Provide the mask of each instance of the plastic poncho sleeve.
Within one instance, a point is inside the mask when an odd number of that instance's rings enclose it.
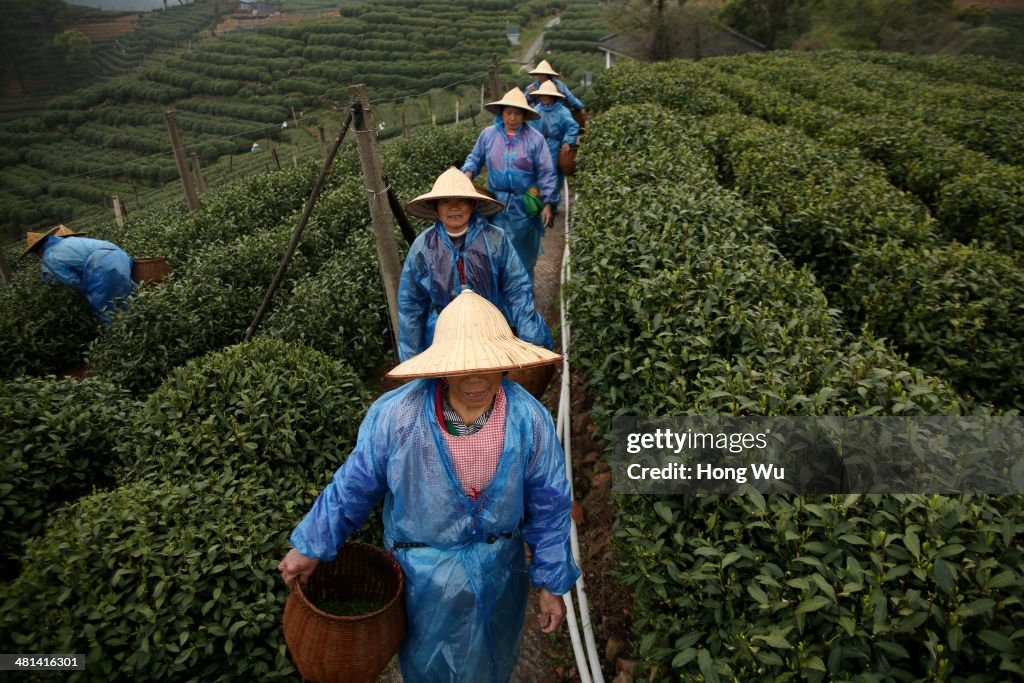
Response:
[[[559,92],[565,96],[565,102],[566,106],[573,110],[580,109],[580,110],[585,109],[585,105],[579,98],[574,95],[565,83],[557,79],[553,79]]]
[[[579,125],[567,110],[563,109],[564,119],[564,127],[565,129],[561,141],[562,144],[568,144],[572,146],[576,146],[578,139]]]
[[[387,428],[380,426],[382,398],[373,405],[360,426],[356,446],[334,476],[331,482],[318,497],[313,506],[290,536],[291,544],[304,556],[329,561],[336,557],[338,550],[351,534],[364,524],[375,506],[387,492],[386,463],[383,455],[390,446],[378,437]]]
[[[508,314],[510,324],[515,328],[517,336],[530,343],[552,350],[554,346],[553,338],[547,325],[534,306],[532,283],[520,258],[506,233],[502,230],[502,244],[498,256],[503,302]]]
[[[541,141],[533,156],[537,174],[537,182],[544,204],[554,204],[554,198],[559,196],[558,177],[550,154],[547,149],[547,144],[542,135],[536,132]]]
[[[398,294],[398,347],[399,358],[402,363],[427,348],[427,323],[432,303],[430,294],[417,284],[424,267],[424,251],[426,247],[426,235],[428,231],[424,231],[417,238],[409,250],[401,273]]]
[[[532,557],[529,567],[530,578],[535,587],[546,589],[554,595],[562,595],[570,590],[580,576],[580,572],[573,559],[570,544],[570,526],[571,496],[565,468],[564,455],[549,413],[541,406],[535,413],[534,449],[528,462],[524,486],[524,520],[522,526],[522,538],[531,547]]]
[[[485,164],[487,155],[487,148],[493,133],[491,127],[487,127],[481,132],[476,141],[473,148],[465,160],[460,170],[463,172],[471,171],[473,178],[477,175]]]

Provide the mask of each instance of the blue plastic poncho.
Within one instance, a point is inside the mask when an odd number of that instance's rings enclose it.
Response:
[[[537,109],[541,115],[541,119],[529,123],[544,136],[557,177],[556,193],[552,203],[557,205],[560,201],[560,191],[563,185],[564,175],[558,166],[558,158],[562,144],[577,145],[579,126],[567,109],[560,102],[556,101],[548,105],[540,104]]]
[[[557,193],[557,178],[543,136],[529,125],[522,125],[510,140],[500,115],[495,117],[495,124],[483,130],[460,170],[476,175],[486,164],[488,189],[505,205],[505,209],[489,218],[493,224],[506,231],[532,282],[534,266],[540,253],[540,243],[544,228],[540,216],[530,216],[526,211],[522,195],[534,185],[539,189],[542,202],[549,205]]]
[[[557,104],[574,110],[581,109],[585,109],[584,103],[575,96],[564,82],[555,78],[551,78],[558,92],[563,95],[565,99]],[[542,85],[541,80],[537,79],[527,88],[527,98],[530,105],[536,107],[539,101],[534,91]]]
[[[449,452],[434,412],[438,380],[422,378],[384,395],[372,405],[361,425],[356,447],[291,536],[292,545],[303,555],[331,561],[350,534],[365,522],[376,503],[384,497],[385,544],[392,549],[394,542],[423,542],[429,546],[393,550],[404,571],[408,632],[398,655],[404,679],[418,683],[436,681],[505,682],[516,666],[529,582],[558,596],[570,590],[579,576],[569,545],[571,499],[562,452],[549,412],[520,386],[506,379],[502,383],[507,402],[504,446],[495,477],[475,501],[464,493],[451,464]],[[523,540],[532,548],[532,560],[527,568]]]
[[[553,350],[553,340],[549,328],[535,308],[531,282],[520,259],[504,231],[488,223],[485,217],[474,211],[471,216],[466,235],[460,250],[456,248],[440,221],[420,234],[412,245],[404,263],[398,291],[399,357],[402,362],[426,349],[431,343],[438,314],[463,290],[463,284],[492,303],[501,311],[518,337],[533,344]],[[460,276],[460,258],[464,280]]]
[[[101,240],[79,237],[63,238],[52,236],[46,239],[41,257],[42,263],[41,275],[44,281],[53,281],[72,287],[85,296],[93,310],[106,322],[110,322],[114,306],[129,295],[136,287],[131,278],[132,261],[128,254],[112,243]]]

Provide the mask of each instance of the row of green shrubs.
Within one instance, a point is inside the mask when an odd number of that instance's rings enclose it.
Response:
[[[1024,174],[1019,167],[999,163],[961,145],[943,133],[918,121],[881,112],[855,115],[806,98],[787,89],[788,77],[776,71],[773,60],[734,57],[690,62],[676,62],[656,66],[622,65],[597,82],[593,96],[599,109],[623,100],[658,101],[697,116],[721,113],[743,113],[774,123],[798,127],[817,139],[859,151],[866,158],[882,163],[895,186],[913,193],[930,208],[947,237],[961,241],[976,239],[993,243],[1000,248],[1018,249],[1024,242]]]
[[[619,496],[615,529],[619,580],[632,590],[634,627],[643,668],[657,680],[919,680],[925,678],[1001,681],[1021,674],[1021,552],[1014,539],[1024,517],[1022,497],[858,496]],[[571,240],[573,277],[568,290],[574,335],[573,360],[593,397],[598,434],[609,434],[614,415],[732,414],[737,415],[946,415],[978,410],[946,384],[910,366],[871,336],[852,337],[843,329],[811,274],[784,259],[773,246],[773,232],[736,193],[719,186],[714,160],[692,132],[694,121],[654,105],[633,104],[603,113],[590,125],[579,157],[576,212]],[[629,187],[618,181],[628,172]]]
[[[731,115],[710,118],[698,124],[703,142],[712,150],[726,183],[735,187],[777,231],[774,242],[781,252],[798,263],[808,263],[832,300],[838,305],[854,328],[866,323],[877,335],[888,336],[921,367],[944,378],[959,389],[1002,407],[1024,409],[1020,391],[1024,384],[1024,309],[1014,291],[1024,295],[1024,272],[1014,258],[991,248],[941,242],[932,232],[934,222],[923,208],[892,187],[876,167],[845,149],[834,149],[814,142],[794,130],[774,127],[756,119]]]
[[[30,517],[2,517],[5,557],[15,549],[21,572],[0,586],[0,646],[8,651],[78,652],[86,655],[85,669],[61,680],[263,680],[296,676],[286,653],[280,625],[286,593],[275,567],[287,549],[287,537],[354,444],[357,428],[371,397],[351,368],[307,347],[267,338],[219,351],[179,367],[143,402],[136,402],[108,383],[34,378],[2,383],[5,422],[0,442],[21,455],[9,481]],[[379,515],[374,515],[358,538],[381,544]],[[112,483],[60,509],[66,498]],[[31,539],[43,516],[49,516],[45,532]]]

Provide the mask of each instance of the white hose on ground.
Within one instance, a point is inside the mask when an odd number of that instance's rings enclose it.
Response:
[[[572,471],[571,440],[572,425],[570,418],[571,395],[570,388],[570,370],[568,356],[570,341],[566,302],[564,296],[565,285],[570,279],[568,240],[570,221],[570,198],[567,181],[563,181],[563,194],[565,198],[565,243],[562,262],[560,297],[560,315],[563,361],[561,388],[558,412],[557,430],[562,441],[571,493],[573,477]],[[564,597],[569,617],[569,625],[578,669],[582,683],[604,683],[602,671],[582,575],[575,584],[580,608],[581,621],[586,647],[586,658],[581,651],[578,629],[571,592],[567,592]],[[575,561],[582,568],[576,520],[571,520],[570,529],[571,550]]]

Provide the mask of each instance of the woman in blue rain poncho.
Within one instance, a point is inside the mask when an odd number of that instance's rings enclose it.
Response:
[[[487,187],[505,207],[491,218],[492,223],[505,230],[522,261],[532,282],[534,266],[540,253],[540,244],[544,229],[551,223],[553,198],[557,192],[557,178],[543,136],[523,122],[539,118],[539,114],[529,106],[521,90],[513,88],[501,100],[487,104],[485,108],[496,115],[495,123],[482,131],[461,169],[471,179],[487,166]],[[524,195],[532,189],[539,193],[538,199],[543,208],[538,213],[529,209]]]
[[[535,308],[530,279],[507,235],[499,228],[488,223],[487,217],[503,209],[502,204],[482,194],[458,169],[450,168],[438,177],[431,191],[410,201],[407,206],[408,213],[421,218],[435,219],[434,225],[420,234],[411,246],[402,271],[398,292],[399,358],[404,361],[423,351],[431,344],[438,314],[467,286],[500,309],[518,337],[533,344],[549,349],[553,348],[553,339],[547,325]]]
[[[535,68],[527,73],[537,76],[535,81],[526,87],[527,101],[532,105],[536,104],[537,91],[545,82],[551,82],[557,90],[565,99],[563,105],[573,111],[577,110],[584,111],[585,107],[584,103],[575,96],[564,82],[559,79],[560,74],[552,68],[548,60],[542,60]]]
[[[60,224],[44,233],[28,232],[27,237],[27,246],[19,258],[34,253],[40,256],[42,263],[41,275],[44,281],[55,282],[72,287],[84,296],[90,305],[103,321],[109,323],[115,306],[124,301],[136,286],[131,278],[132,260],[122,249],[107,241],[85,238]]]
[[[535,93],[540,102],[538,108],[541,118],[529,124],[534,127],[543,134],[557,175],[557,188],[553,203],[556,207],[560,201],[560,192],[563,185],[564,175],[558,165],[559,152],[563,149],[567,150],[576,146],[579,126],[565,107],[559,101],[565,97],[555,87],[552,81],[546,81]]]
[[[364,523],[377,501],[384,498],[385,543],[404,569],[408,630],[398,655],[403,677],[409,682],[458,681],[481,683],[508,681],[516,665],[530,582],[539,589],[539,626],[548,633],[559,627],[567,611],[561,598],[580,576],[569,547],[571,499],[562,453],[549,412],[522,388],[501,376],[506,369],[560,362],[560,355],[515,338],[500,311],[483,298],[466,289],[440,314],[432,346],[394,369],[389,377],[418,379],[377,399],[362,423],[356,447],[291,536],[292,548],[278,566],[286,583],[306,581],[321,560],[331,561],[350,534]],[[531,561],[527,566],[524,543],[531,547]]]

